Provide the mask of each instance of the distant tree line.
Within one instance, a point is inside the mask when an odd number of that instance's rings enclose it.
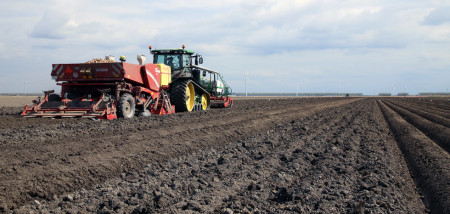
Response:
[[[421,95],[448,95],[446,96],[450,95],[450,92],[422,92],[418,94]]]

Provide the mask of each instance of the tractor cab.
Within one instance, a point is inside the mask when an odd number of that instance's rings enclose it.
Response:
[[[197,54],[195,56],[193,51],[185,49],[183,44],[183,48],[177,49],[168,49],[150,50],[153,55],[153,63],[156,64],[160,63],[165,64],[171,67],[171,69],[175,74],[178,71],[184,70],[188,65],[192,65],[193,64],[198,65],[200,60],[200,64],[202,64],[203,60],[201,56]],[[189,72],[190,68],[189,67],[185,69]],[[194,63],[191,62],[194,60]]]

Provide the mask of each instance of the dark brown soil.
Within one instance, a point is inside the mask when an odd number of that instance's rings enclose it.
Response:
[[[440,99],[436,98],[423,98],[415,99],[409,98],[405,98],[403,99],[388,99],[391,101],[400,102],[404,105],[405,104],[422,107],[424,109],[429,109],[436,113],[444,114],[445,117],[449,118],[450,116],[450,109],[449,111],[450,102],[449,98],[445,99],[441,98]]]
[[[404,119],[392,109],[380,101],[379,104],[388,123],[396,137],[410,169],[420,190],[424,196],[425,205],[431,210],[431,213],[450,213],[450,154],[432,140],[424,133],[420,132],[417,128],[407,122],[408,118]]]
[[[429,106],[424,106],[418,105],[414,103],[402,102],[402,100],[389,100],[389,102],[394,104],[411,112],[417,114],[422,117],[426,119],[439,124],[448,127],[446,128],[450,128],[450,117],[450,113],[448,114],[443,113],[439,110],[436,110],[436,109]]]
[[[22,109],[17,107],[16,114],[8,114],[0,118],[0,148],[2,152],[0,156],[0,200],[7,211],[34,199],[43,200],[51,200],[53,196],[91,186],[115,177],[121,174],[141,169],[148,163],[163,160],[213,146],[236,141],[271,129],[277,124],[286,122],[293,118],[298,118],[331,107],[353,102],[357,99],[267,99],[265,100],[243,101],[237,103],[232,109],[214,109],[204,112],[183,113],[164,116],[156,116],[148,118],[135,118],[131,120],[95,121],[83,118],[79,119],[73,118],[60,119],[40,118],[20,118],[18,115]]]
[[[450,128],[431,121],[417,114],[411,112],[397,105],[394,105],[389,102],[385,102],[388,106],[405,119],[409,123],[414,126],[422,132],[448,152],[450,152]]]
[[[19,109],[14,112],[0,108],[9,114],[0,115],[0,200],[3,212],[98,212],[102,213],[183,212],[318,212],[375,213],[384,212],[423,213],[427,211],[421,199],[423,198],[431,211],[437,211],[436,207],[447,206],[449,177],[427,180],[435,185],[443,187],[438,197],[422,190],[423,186],[418,180],[409,154],[397,147],[404,141],[392,135],[375,99],[341,98],[271,99],[237,100],[232,108],[128,120],[96,121],[85,119],[55,119],[41,118],[27,119],[18,117]],[[432,146],[428,148],[440,154],[444,151],[438,146],[439,150]],[[390,124],[392,130],[397,133],[395,127]],[[402,152],[406,153],[406,165]]]

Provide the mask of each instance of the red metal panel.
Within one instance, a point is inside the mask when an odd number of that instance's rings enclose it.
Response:
[[[145,70],[141,65],[120,62],[116,63],[100,63],[88,64],[84,63],[76,64],[52,64],[52,77],[58,81],[76,81],[80,82],[85,81],[115,81],[124,79],[136,85],[145,85],[149,89],[156,91],[160,91],[161,71],[153,64],[146,64]]]
[[[76,64],[53,64],[51,74],[53,79],[56,79],[56,81],[86,81],[99,80],[103,81],[123,79],[125,74],[124,69],[124,64],[129,71],[130,79],[138,83],[138,84],[142,84],[142,78],[138,76],[131,75],[139,73],[139,65],[135,65],[124,63],[118,62],[120,63],[102,63],[88,64],[84,63]]]
[[[131,64],[127,63],[123,63],[123,69],[125,73],[124,74],[124,78],[132,81],[139,84],[144,84],[144,81],[141,74],[141,65]]]
[[[144,83],[145,87],[155,91],[159,91],[161,86],[160,87],[161,81],[161,72],[155,64],[145,64],[142,69],[141,71],[144,79]]]
[[[118,78],[123,77],[122,73],[123,69],[121,63],[98,63],[94,64],[80,64],[80,68],[82,72],[84,70],[83,75],[85,80],[97,79]]]

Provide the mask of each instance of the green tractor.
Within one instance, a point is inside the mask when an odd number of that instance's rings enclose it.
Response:
[[[169,95],[171,104],[176,106],[175,107],[176,112],[188,112],[198,110],[206,110],[212,107],[230,107],[233,105],[233,101],[230,96],[232,91],[221,75],[218,72],[205,68],[198,66],[203,63],[203,59],[201,55],[197,54],[193,51],[185,49],[184,45],[179,49],[162,49],[152,50],[150,45],[150,50],[153,55],[153,64],[164,64],[170,66],[171,70],[171,79]]]

